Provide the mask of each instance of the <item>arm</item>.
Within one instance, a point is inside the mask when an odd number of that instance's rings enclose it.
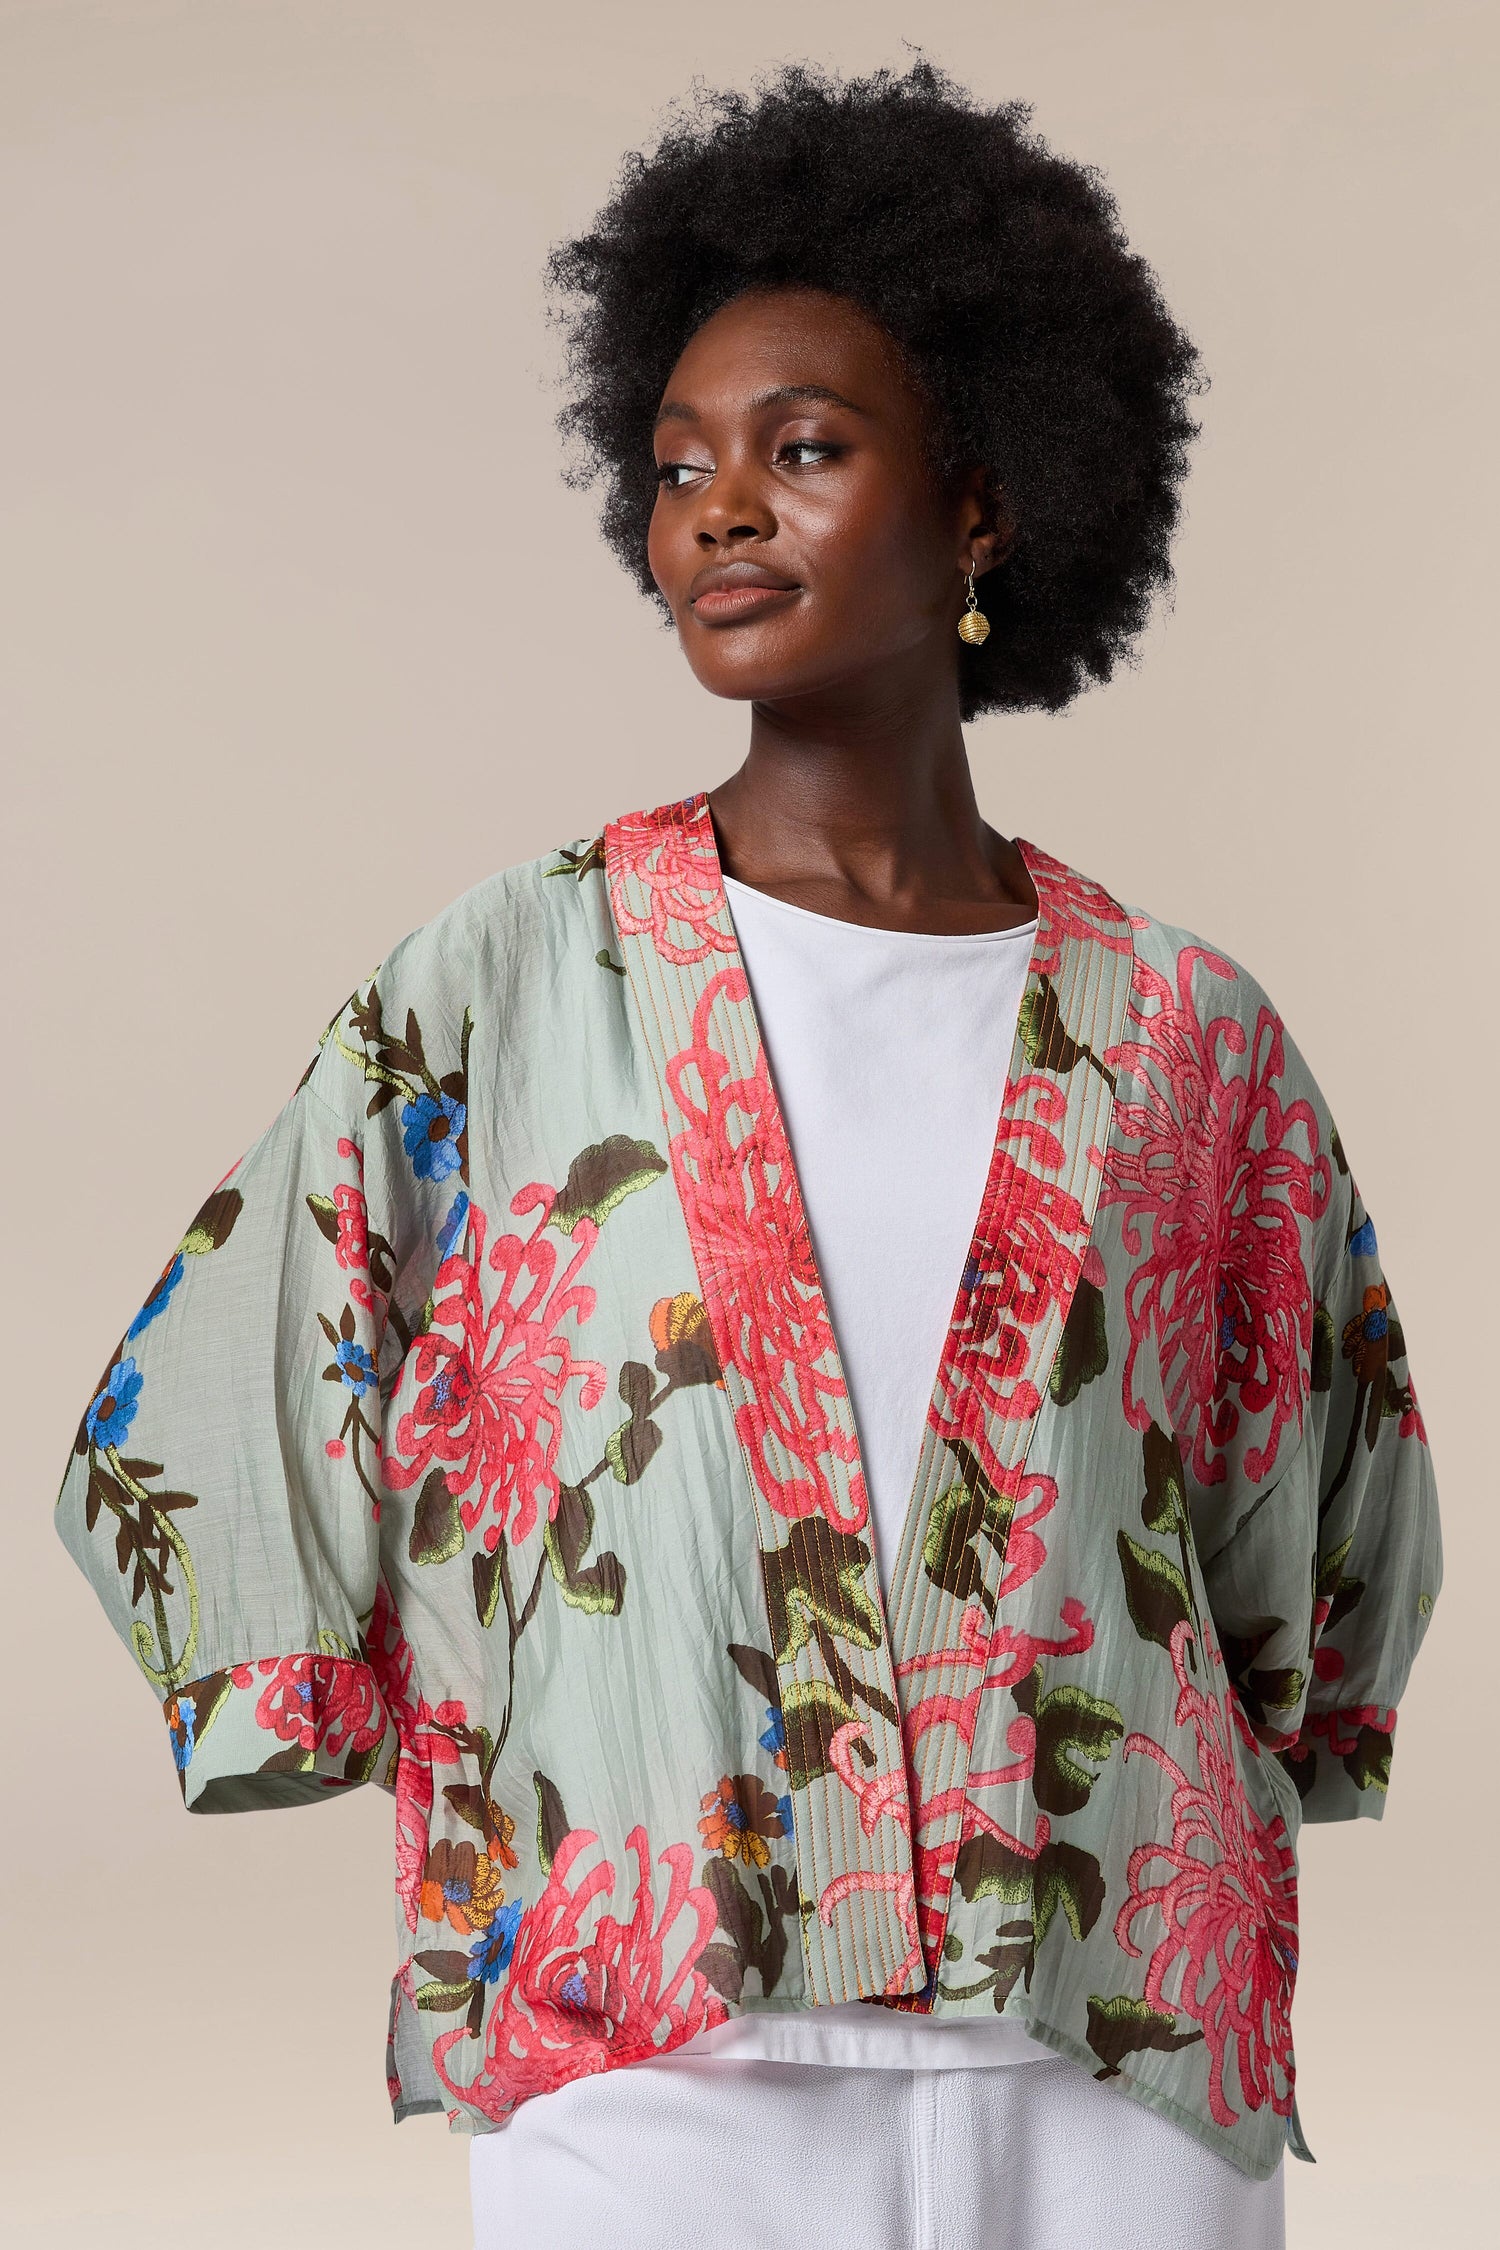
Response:
[[[1309,1260],[1314,1295],[1310,1365],[1300,1440],[1281,1475],[1242,1504],[1234,1528],[1205,1571],[1228,1664],[1250,1721],[1297,1784],[1305,1822],[1381,1817],[1385,1809],[1397,1712],[1442,1583],[1442,1544],[1431,1458],[1407,1363],[1405,1340],[1370,1219],[1331,1125],[1327,1137],[1334,1165],[1327,1205],[1310,1237]],[[1310,1628],[1298,1646],[1285,1621],[1310,1614]]]
[[[203,1205],[117,1349],[83,1416],[57,1505],[56,1528],[162,1706],[185,1806],[200,1813],[308,1803],[386,1774],[396,1742],[369,1650],[379,1588],[379,1369],[386,1342],[387,1300],[379,1285],[383,1240],[370,1230],[364,1194],[364,1085],[330,1040],[279,1115]]]

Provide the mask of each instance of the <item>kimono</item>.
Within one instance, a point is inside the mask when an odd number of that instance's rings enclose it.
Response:
[[[116,1350],[85,1412],[57,1505],[57,1529],[160,1702],[184,1805],[201,1814],[311,1803],[370,1781],[393,1796],[395,1938],[385,2073],[395,2119],[440,2109],[455,2132],[481,2134],[570,2079],[669,2051],[730,2014],[853,2001],[954,2019],[998,2014],[1260,2179],[1307,2146],[1293,2100],[1300,1826],[1383,1814],[1398,1705],[1442,1580],[1430,1451],[1375,1233],[1325,1101],[1266,993],[1228,956],[1022,842],[1040,911],[988,1176],[932,1390],[902,1537],[882,1591],[856,1428],[702,791],[497,873],[399,944],[337,1014],[280,1114],[200,1208]]]

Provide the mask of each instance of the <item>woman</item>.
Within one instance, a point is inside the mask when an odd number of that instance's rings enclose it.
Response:
[[[671,618],[698,681],[752,707],[747,755],[731,778],[499,873],[400,944],[334,1019],[287,1107],[200,1211],[108,1366],[80,1427],[58,1526],[160,1696],[190,1810],[304,1803],[371,1779],[395,1794],[397,1912],[387,2077],[396,2118],[439,2108],[471,2142],[478,2243],[673,2242],[719,2226],[727,2187],[759,2244],[1276,2244],[1293,2099],[1299,1824],[1382,1813],[1397,1706],[1442,1579],[1430,1457],[1374,1235],[1324,1099],[1270,1001],[1240,966],[980,818],[961,723],[985,710],[1057,708],[1128,655],[1168,570],[1197,364],[1096,178],[922,67],[847,85],[789,70],[756,99],[709,97],[624,179],[593,233],[556,254],[584,475],[604,475],[606,536]]]

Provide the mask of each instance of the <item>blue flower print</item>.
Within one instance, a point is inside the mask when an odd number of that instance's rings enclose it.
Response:
[[[133,1340],[165,1310],[184,1272],[184,1257],[179,1251],[166,1268],[127,1331],[127,1340]]]
[[[192,1758],[195,1745],[196,1704],[193,1697],[180,1693],[174,1700],[175,1720],[170,1730],[174,1759],[179,1771],[185,1771]]]
[[[760,1745],[776,1759],[786,1748],[786,1734],[784,1716],[779,1706],[767,1706],[768,1727],[758,1737]]]
[[[341,1373],[343,1382],[356,1398],[363,1398],[376,1384],[376,1370],[374,1362],[366,1348],[356,1342],[340,1341],[335,1348],[335,1361]]]
[[[1374,1257],[1377,1251],[1376,1232],[1372,1221],[1368,1217],[1351,1238],[1348,1245],[1348,1252],[1353,1257]]]
[[[501,1907],[494,1921],[469,1950],[471,1973],[489,1984],[494,1984],[511,1959],[515,1938],[522,1912],[522,1902],[518,1899]]]
[[[794,1832],[794,1826],[791,1797],[789,1793],[783,1793],[776,1801],[779,1815],[781,1819],[784,1833],[790,1837]]]
[[[466,1105],[445,1094],[434,1097],[424,1093],[404,1106],[401,1115],[404,1146],[418,1178],[441,1182],[460,1168],[461,1158],[457,1144],[466,1124]]]
[[[111,1367],[103,1385],[89,1408],[85,1422],[88,1437],[97,1447],[118,1444],[134,1421],[144,1380],[133,1358],[125,1358]]]
[[[461,1190],[457,1195],[453,1205],[437,1236],[437,1249],[440,1258],[446,1259],[456,1238],[461,1230],[469,1208],[469,1196]]]

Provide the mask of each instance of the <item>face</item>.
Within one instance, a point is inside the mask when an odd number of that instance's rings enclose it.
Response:
[[[903,375],[894,346],[882,328],[849,301],[815,290],[746,293],[715,314],[691,338],[666,383],[655,433],[659,483],[649,535],[649,560],[697,679],[715,695],[769,703],[900,675],[958,679],[965,571],[988,567],[996,542],[983,531],[978,477],[945,495],[924,459],[922,402]]]

